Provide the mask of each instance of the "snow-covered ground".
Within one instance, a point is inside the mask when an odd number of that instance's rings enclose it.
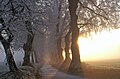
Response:
[[[83,78],[76,76],[75,76],[61,72],[54,68],[50,65],[43,65],[43,67],[42,67],[40,72],[41,72],[43,79],[83,79]]]

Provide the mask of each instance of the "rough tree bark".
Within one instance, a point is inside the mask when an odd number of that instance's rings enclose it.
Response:
[[[62,37],[60,35],[57,39],[57,47],[58,53],[58,57],[60,64],[62,63],[64,59],[63,60],[62,52],[63,50],[61,45],[62,39]],[[60,14],[62,1],[60,1],[60,4],[58,8],[59,12],[57,13],[59,14],[57,18],[58,18],[58,22],[60,19]],[[56,31],[58,35],[60,31],[59,32],[60,28],[59,30],[59,21],[56,26],[57,30],[56,28]]]
[[[66,34],[65,39],[65,59],[61,67],[61,71],[62,69],[67,71],[69,67],[70,63],[71,62],[69,49],[70,49],[70,35],[71,31],[70,31]]]
[[[32,66],[32,64],[30,60],[30,58],[32,50],[32,45],[34,37],[34,34],[32,30],[31,22],[29,21],[25,21],[27,32],[28,30],[27,41],[23,46],[23,49],[25,52],[23,64],[22,63],[23,66],[27,65],[28,66]]]
[[[71,60],[70,57],[70,52],[69,51],[70,47],[69,49],[70,43],[70,36],[71,30],[66,34],[65,39],[65,54],[66,58],[65,56],[65,62],[69,62],[69,64]]]
[[[9,68],[10,72],[14,72],[18,70],[18,69],[14,60],[12,53],[10,49],[10,44],[13,39],[13,35],[9,29],[10,28],[4,29],[6,27],[4,23],[4,21],[1,17],[0,19],[0,22],[2,25],[3,26],[0,30],[0,40],[4,48],[6,56],[7,61]],[[2,33],[9,38],[5,39],[3,35],[2,36]],[[3,31],[4,31],[4,32],[3,33]]]
[[[79,29],[77,25],[77,21],[78,17],[76,14],[76,10],[78,6],[78,1],[80,0],[68,0],[69,2],[69,8],[71,19],[70,23],[72,35],[72,43],[71,47],[72,55],[72,60],[69,68],[69,72],[81,72],[81,63],[79,51],[79,47],[77,41],[78,41],[79,33]]]
[[[60,62],[63,62],[63,58],[62,53],[63,50],[61,45],[61,41],[62,41],[60,36],[57,40],[57,45],[58,55]]]
[[[7,62],[9,66],[9,70],[12,72],[14,72],[18,70],[18,69],[14,60],[12,53],[10,49],[10,42],[4,40],[2,41],[1,42],[4,48],[6,56]]]

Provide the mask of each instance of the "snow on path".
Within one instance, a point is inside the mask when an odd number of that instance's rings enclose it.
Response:
[[[40,71],[42,76],[42,79],[83,79],[83,78],[76,76],[71,75],[61,72],[54,68],[50,65],[43,65],[43,66]]]

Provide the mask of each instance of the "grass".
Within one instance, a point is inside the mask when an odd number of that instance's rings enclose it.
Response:
[[[83,73],[84,77],[91,79],[120,79],[120,69],[104,68],[98,68],[100,67],[96,68],[95,68],[91,66],[92,67],[83,67]],[[79,73],[76,75],[81,75]]]
[[[89,62],[88,64],[84,63],[82,64],[83,74],[85,78],[92,79],[120,79],[120,62],[112,61],[100,61],[98,62]],[[80,76],[82,74],[77,73],[76,75]]]
[[[95,62],[82,62],[81,66],[82,64],[82,73],[73,73],[69,73],[72,75],[74,75],[81,76],[81,74],[82,74],[83,78],[84,77],[88,79],[120,79],[120,61],[99,61]],[[67,68],[67,69],[62,67],[62,72],[68,73],[66,71],[69,69]],[[70,66],[66,66],[68,67]]]

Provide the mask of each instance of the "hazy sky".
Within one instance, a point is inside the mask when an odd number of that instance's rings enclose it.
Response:
[[[79,42],[80,44],[81,58],[83,61],[86,60],[97,60],[112,59],[116,59],[120,58],[120,35],[119,37],[120,33],[120,28],[119,30],[115,30],[111,32],[109,32],[103,31],[102,33],[95,35],[92,36],[94,37],[86,38],[81,38]]]

